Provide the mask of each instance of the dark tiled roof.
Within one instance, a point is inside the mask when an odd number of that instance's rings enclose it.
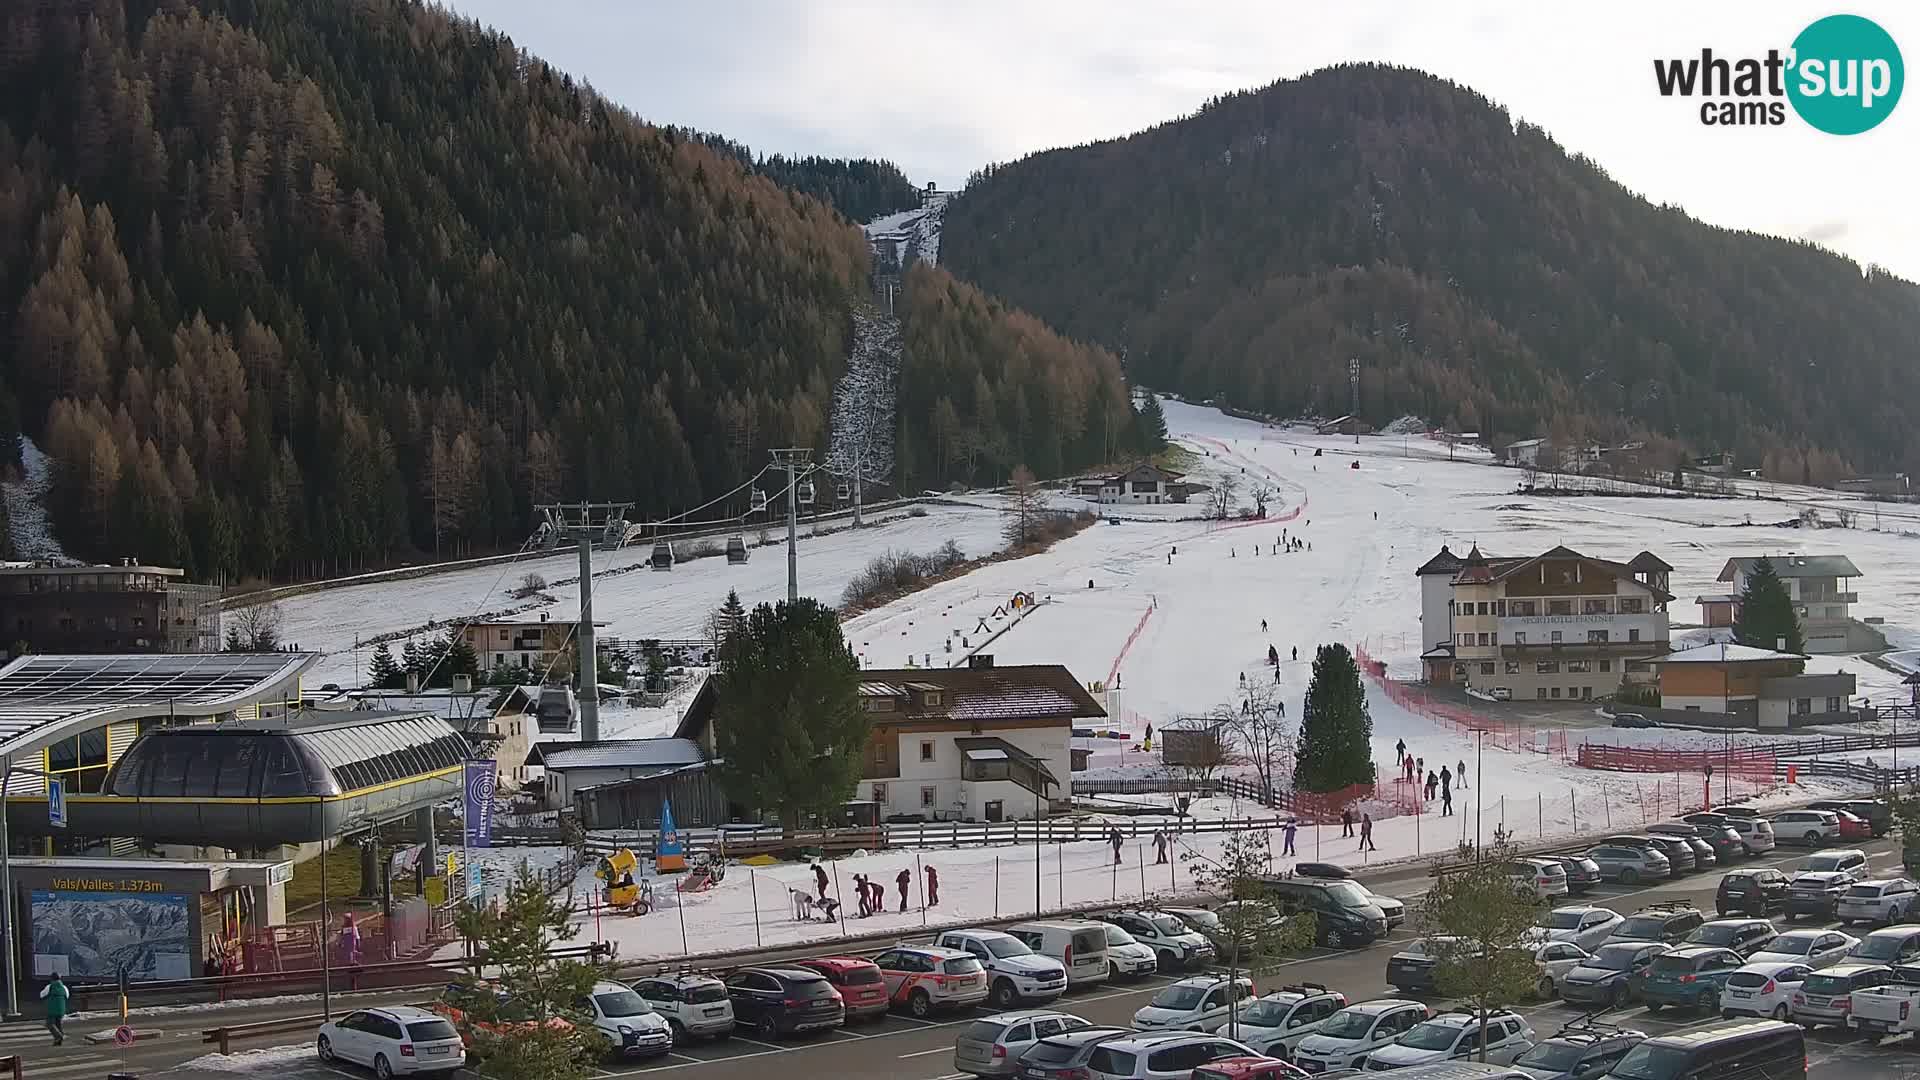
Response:
[[[1460,558],[1452,553],[1444,543],[1442,549],[1434,556],[1416,570],[1416,576],[1424,576],[1443,573],[1456,574],[1463,564]]]
[[[1671,572],[1673,567],[1660,558],[1649,551],[1642,551],[1630,561],[1627,565],[1637,571],[1650,571]]]

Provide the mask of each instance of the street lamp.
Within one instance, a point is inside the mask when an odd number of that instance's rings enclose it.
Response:
[[[1483,727],[1472,728],[1476,741],[1475,775],[1480,778],[1481,790],[1484,791],[1484,781],[1485,773],[1482,760],[1483,737],[1490,730]],[[1475,853],[1476,859],[1480,857],[1482,839],[1481,832],[1484,803],[1484,798],[1476,794]]]

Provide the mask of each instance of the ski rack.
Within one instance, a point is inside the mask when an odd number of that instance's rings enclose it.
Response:
[[[1680,900],[1670,900],[1647,904],[1637,909],[1635,913],[1650,911],[1680,911],[1697,909],[1697,905],[1690,901]]]
[[[1588,1013],[1584,1013],[1562,1025],[1551,1037],[1560,1037],[1572,1034],[1591,1034],[1598,1035],[1637,1032],[1637,1029],[1627,1029],[1617,1024],[1600,1021],[1595,1018],[1605,1011],[1606,1006],[1601,1006]]]

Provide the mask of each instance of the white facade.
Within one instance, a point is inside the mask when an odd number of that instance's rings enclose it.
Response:
[[[883,819],[890,815],[920,815],[932,820],[989,820],[994,816],[989,803],[998,803],[999,816],[1004,819],[1032,819],[1036,810],[1034,793],[1011,781],[968,781],[964,779],[965,756],[954,740],[974,736],[970,730],[904,731],[898,735],[899,775],[893,778],[861,780],[858,798],[876,801]],[[1070,725],[1064,721],[1044,728],[992,729],[988,733],[1040,759],[1063,787],[1049,792],[1051,798],[1067,798],[1071,772]]]
[[[1421,598],[1421,652],[1452,641],[1452,625],[1451,609],[1453,594],[1450,574],[1422,574],[1420,578]]]

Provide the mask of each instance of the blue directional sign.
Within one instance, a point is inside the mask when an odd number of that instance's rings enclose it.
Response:
[[[54,827],[67,827],[67,821],[63,782],[58,779],[49,778],[47,784],[49,824]]]

